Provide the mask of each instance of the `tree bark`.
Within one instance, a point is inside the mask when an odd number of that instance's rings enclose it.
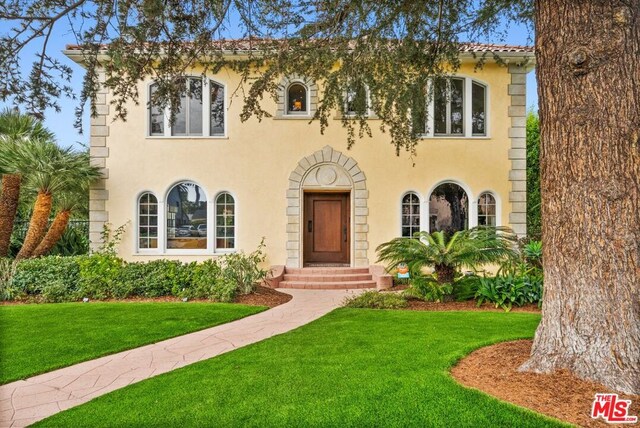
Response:
[[[50,252],[62,236],[69,222],[71,211],[69,210],[61,210],[56,216],[45,236],[31,255],[31,257],[39,257],[45,255]]]
[[[18,205],[21,185],[21,174],[2,174],[2,192],[0,196],[0,257],[7,257],[9,253],[10,241],[12,233]]]
[[[20,260],[31,257],[34,251],[42,240],[47,230],[48,222],[52,207],[52,193],[39,192],[36,199],[28,230],[21,249],[16,257],[16,260]]]
[[[520,369],[545,373],[565,368],[583,378],[599,382],[615,390],[635,394],[640,393],[640,79],[640,0],[537,0],[536,5],[536,47],[541,134],[541,176],[543,256],[545,289],[541,322],[536,332],[531,358]]]
[[[456,270],[452,267],[445,264],[436,264],[434,268],[434,273],[436,274],[437,282],[442,285],[445,284],[453,284],[455,277]]]

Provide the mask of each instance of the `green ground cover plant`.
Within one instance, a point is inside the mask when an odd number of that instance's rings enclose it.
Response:
[[[450,377],[448,370],[456,361],[476,348],[500,341],[531,337],[541,317],[535,314],[472,312],[425,312],[355,309],[343,308],[298,329],[208,360],[132,385],[46,419],[36,426],[182,426],[294,426],[351,427],[384,426],[447,427],[454,426],[521,427],[551,427],[563,424],[519,407],[499,401],[478,391],[462,387]]]
[[[155,342],[224,323],[263,311],[266,307],[231,304],[176,303],[67,303],[57,304],[0,306],[0,384],[28,377],[62,367]]]

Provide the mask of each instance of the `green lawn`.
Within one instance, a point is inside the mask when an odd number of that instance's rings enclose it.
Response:
[[[458,385],[448,374],[448,369],[460,358],[475,348],[499,341],[532,337],[540,315],[517,313],[381,311],[359,309],[340,309],[308,325],[288,333],[124,388],[42,421],[40,425],[60,427],[85,426],[99,427],[192,426],[308,426],[365,427],[369,426],[526,427],[559,426],[557,422]]]
[[[51,304],[0,306],[0,384],[27,377],[80,362],[224,323],[262,311],[265,307],[230,304],[190,303],[69,303],[65,304]]]

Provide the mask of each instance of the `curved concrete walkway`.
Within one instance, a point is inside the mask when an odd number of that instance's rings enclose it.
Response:
[[[59,412],[84,403],[94,398],[133,383],[242,347],[291,330],[315,320],[341,305],[345,297],[363,290],[307,290],[287,289],[282,291],[294,296],[287,303],[261,313],[218,326],[67,367],[23,380],[0,386],[0,427],[23,427]]]

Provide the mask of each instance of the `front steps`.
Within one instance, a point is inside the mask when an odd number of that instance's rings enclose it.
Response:
[[[388,275],[380,275],[375,266],[362,268],[336,267],[322,267],[292,268],[281,266],[275,266],[271,268],[272,275],[271,279],[267,281],[268,285],[275,288],[327,290],[346,289],[365,289],[386,288],[386,283],[391,283],[391,277]]]

